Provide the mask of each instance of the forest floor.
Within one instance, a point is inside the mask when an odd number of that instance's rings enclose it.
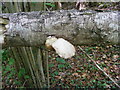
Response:
[[[53,52],[49,52],[49,61],[50,77],[51,87],[61,87],[65,88],[74,87],[78,88],[81,87],[85,87],[96,88],[94,87],[103,88],[112,88],[116,87],[112,81],[101,71],[97,68],[93,62],[88,58],[87,57],[79,48],[80,47],[76,47],[76,49],[77,51],[75,56],[70,59],[63,59],[58,56],[58,55]],[[120,57],[119,55],[120,47],[119,47],[115,45],[110,45],[108,46],[81,46],[81,47],[94,61],[108,74],[118,83],[120,84],[120,71],[119,73],[120,67]]]
[[[80,88],[89,88],[87,87],[94,88],[116,88],[115,84],[101,71],[97,68],[93,62],[80,50],[78,46],[76,46],[76,55],[74,56],[70,59],[64,59],[59,57],[54,51],[50,51],[48,52],[49,54],[48,58],[49,60],[49,64],[50,82],[50,86],[51,88],[56,87],[69,88],[73,87]],[[120,57],[119,53],[120,49],[120,46],[114,45],[110,45],[108,46],[80,46],[100,67],[108,74],[119,84],[120,84],[120,74],[119,69],[120,71]],[[5,55],[3,54],[4,57],[3,58],[2,69],[3,67],[2,77],[3,83],[2,81],[3,88],[16,87],[23,87],[25,82],[21,84],[21,81],[16,77],[21,73],[16,73],[15,68],[11,66],[14,64],[14,60],[12,59],[11,59],[7,62],[5,61],[7,57],[7,56],[6,52]],[[25,77],[26,79],[30,77],[26,75]],[[21,70],[22,74],[23,74],[24,70]]]

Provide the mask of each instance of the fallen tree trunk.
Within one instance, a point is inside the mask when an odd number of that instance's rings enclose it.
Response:
[[[28,83],[30,87],[34,87],[38,88],[49,87],[50,82],[49,81],[49,75],[48,60],[47,51],[44,51],[45,49],[34,47],[36,46],[40,47],[45,41],[47,37],[48,36],[53,35],[57,37],[62,37],[70,41],[75,44],[92,44],[105,43],[109,42],[111,44],[118,44],[118,12],[106,12],[102,13],[90,12],[80,12],[76,10],[60,10],[62,11],[42,12],[26,12],[10,14],[0,14],[1,19],[0,20],[1,25],[0,29],[3,30],[5,29],[5,25],[7,25],[6,30],[8,30],[4,33],[5,37],[5,42],[2,44],[5,46],[11,46],[10,48],[12,56],[15,60],[15,63],[19,70],[22,66],[23,69],[24,67],[30,78],[27,82]],[[25,47],[27,46],[33,46],[31,47]],[[18,47],[21,46],[23,47]]]
[[[88,11],[82,12],[75,10],[59,10],[61,11],[42,12],[44,11],[36,12],[25,12],[9,14],[0,14],[0,17],[4,18],[8,18],[9,21],[7,25],[7,31],[5,34],[5,41],[3,45],[14,46],[39,46],[44,43],[47,37],[48,36],[52,35],[53,36],[60,37],[64,38],[68,40],[74,44],[96,44],[101,43],[114,44],[118,44],[119,42],[118,34],[119,32],[118,27],[119,27],[118,23],[118,19],[119,15],[118,12],[102,12]]]

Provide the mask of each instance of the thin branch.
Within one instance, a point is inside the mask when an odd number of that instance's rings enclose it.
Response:
[[[42,54],[40,49],[38,49],[38,51],[37,55],[38,53],[37,57],[37,61],[41,75],[41,77],[43,85],[42,87],[46,87],[45,81],[46,83],[45,78],[44,71],[43,71],[42,58]]]
[[[28,80],[25,80],[22,86],[24,87],[26,83]]]
[[[29,51],[26,47],[22,47],[23,49],[22,50],[25,56],[24,57],[27,62],[28,66],[29,67],[32,79],[36,89],[37,85],[37,82],[36,82],[34,73],[33,68],[31,64],[30,59],[28,57],[27,51],[28,53]]]
[[[40,77],[39,71],[36,66],[36,62],[32,49],[32,47],[29,47],[29,51],[30,57],[32,61],[33,67],[33,69],[35,73],[34,73],[36,77],[36,79],[35,79],[37,83],[37,86],[40,87],[42,86],[41,82],[39,77]]]
[[[49,75],[49,71],[48,60],[48,51],[45,51],[46,61],[46,67],[47,71],[46,69],[47,75],[47,79],[48,87],[50,87]]]
[[[98,64],[86,53],[79,45],[78,48],[79,46],[79,50],[80,48],[82,52],[95,64],[97,68],[103,72],[112,82],[114,82],[115,85],[120,88],[120,87],[116,82],[115,80],[110,77],[111,76],[107,74],[104,70],[100,68]]]

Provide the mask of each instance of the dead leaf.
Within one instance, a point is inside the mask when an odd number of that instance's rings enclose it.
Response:
[[[119,55],[113,55],[113,60],[116,61],[117,59],[118,57],[119,59]]]
[[[54,78],[61,79],[61,76],[54,76],[56,77]]]
[[[108,71],[107,68],[104,68],[104,71]]]
[[[73,73],[72,75],[74,76],[78,76],[78,73]]]
[[[108,63],[108,61],[105,61],[105,63]]]
[[[66,75],[65,71],[63,74],[63,72],[59,72],[60,77],[61,76],[65,76]]]
[[[96,49],[99,49],[101,47],[96,46]]]
[[[102,58],[104,58],[104,59],[108,57],[104,54]]]
[[[85,73],[83,73],[82,77],[86,77],[88,75]]]
[[[74,61],[72,62],[77,62],[79,60],[75,59],[71,59]]]
[[[100,64],[100,61],[95,61],[99,64]]]

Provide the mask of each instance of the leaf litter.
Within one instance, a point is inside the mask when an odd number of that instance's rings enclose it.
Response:
[[[76,51],[77,49],[76,55],[70,59],[64,59],[59,57],[54,51],[50,51],[49,54],[49,64],[54,64],[54,66],[49,68],[51,74],[52,72],[53,76],[50,74],[50,82],[51,87],[61,87],[65,88],[74,87],[87,87],[96,88],[94,87],[103,88],[112,88],[116,87],[113,82],[100,71],[89,58],[87,58],[83,52],[76,46]],[[120,62],[119,58],[120,60],[119,51],[120,47],[116,45],[110,45],[106,46],[81,46],[83,50],[85,50],[88,55],[92,57],[99,66],[108,74],[118,83],[120,83],[120,76],[119,72],[120,66],[119,68]],[[57,75],[54,74],[56,71],[58,71],[59,74]]]

